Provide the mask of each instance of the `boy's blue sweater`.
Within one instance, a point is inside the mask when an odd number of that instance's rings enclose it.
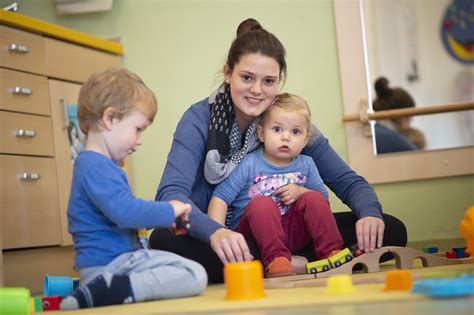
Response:
[[[134,197],[131,191],[126,174],[115,162],[103,155],[92,151],[84,151],[79,154],[74,163],[73,179],[68,207],[68,219],[69,231],[72,235],[76,252],[75,267],[80,268],[106,265],[122,253],[133,251],[139,248],[137,230],[142,228],[169,227],[174,223],[174,210],[169,202],[146,201]]]

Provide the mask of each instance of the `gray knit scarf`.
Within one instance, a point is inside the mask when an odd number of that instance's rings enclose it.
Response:
[[[208,138],[206,148],[206,155],[204,167],[204,174],[207,181],[211,184],[217,184],[226,178],[241,161],[246,154],[255,150],[260,146],[256,131],[257,127],[256,119],[251,123],[244,135],[241,135],[235,116],[233,105],[230,93],[230,85],[226,83],[222,83],[217,90],[213,92],[209,98],[211,116],[208,133]],[[242,144],[242,136],[245,138]]]

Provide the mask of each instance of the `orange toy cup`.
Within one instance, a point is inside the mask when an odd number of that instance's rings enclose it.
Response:
[[[264,291],[263,278],[263,268],[261,262],[254,260],[256,261],[233,263],[226,264],[224,268],[224,274],[226,290],[227,291],[226,298],[228,300],[234,300],[253,299],[265,297],[266,295]]]
[[[411,274],[408,270],[394,270],[392,271],[388,271],[386,275],[385,282],[385,291],[407,291],[411,290],[413,283],[412,279]]]
[[[463,220],[461,221],[460,226],[460,231],[464,238],[465,238],[467,245],[467,250],[470,254],[473,262],[474,264],[474,206],[471,206],[466,212]]]

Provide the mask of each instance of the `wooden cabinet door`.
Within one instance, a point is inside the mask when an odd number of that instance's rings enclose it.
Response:
[[[68,134],[68,110],[77,106],[77,101],[81,85],[67,82],[50,79],[49,82],[51,105],[52,122],[53,126],[55,154],[55,158],[57,170],[59,191],[59,201],[61,218],[62,234],[62,245],[72,245],[72,238],[67,229],[67,207],[69,198],[72,179],[72,162],[69,137]]]
[[[45,39],[40,35],[31,33],[0,25],[0,66],[7,68],[20,70],[38,74],[46,74]]]
[[[46,69],[48,77],[65,79],[76,82],[85,82],[89,77],[93,73],[104,70],[111,67],[116,67],[121,65],[121,57],[116,55],[77,45],[49,38],[45,38],[46,60]]]
[[[0,225],[2,225],[2,249],[10,249],[57,245],[61,244],[61,228],[59,216],[58,191],[56,169],[54,158],[7,155],[0,154],[0,202]]]
[[[2,237],[2,226],[0,223],[0,287],[3,287],[4,285],[3,263],[3,254]]]

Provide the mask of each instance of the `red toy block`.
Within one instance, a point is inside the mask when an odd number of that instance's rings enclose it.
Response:
[[[49,296],[47,297],[43,297],[42,302],[43,300],[43,311],[48,311],[59,310],[60,302],[61,302],[63,298],[60,296]]]
[[[445,257],[447,258],[454,259],[458,258],[457,253],[454,251],[446,251],[445,253]]]

